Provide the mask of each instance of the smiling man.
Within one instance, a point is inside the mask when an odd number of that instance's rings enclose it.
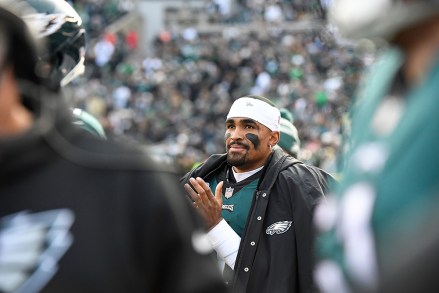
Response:
[[[269,99],[258,96],[246,96],[235,100],[227,116],[224,141],[227,153],[213,155],[202,164],[182,178],[185,188],[194,202],[194,206],[205,219],[209,238],[217,254],[220,265],[224,266],[224,276],[230,287],[232,292],[309,292],[313,287],[312,279],[313,257],[313,241],[314,237],[312,221],[314,207],[323,198],[328,174],[323,172],[317,173],[301,162],[286,154],[279,148],[273,148],[279,141],[280,112]]]

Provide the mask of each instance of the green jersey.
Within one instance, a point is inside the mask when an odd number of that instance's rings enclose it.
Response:
[[[347,165],[343,173],[343,178],[336,192],[336,197],[329,200],[329,204],[323,206],[317,217],[317,225],[322,231],[318,246],[321,261],[318,267],[317,275],[321,275],[320,284],[325,283],[323,273],[328,276],[328,272],[344,277],[339,279],[336,287],[326,288],[334,292],[342,292],[348,287],[364,290],[375,290],[384,274],[392,269],[401,252],[398,248],[400,244],[408,239],[426,222],[433,209],[437,208],[439,201],[439,116],[437,112],[439,103],[439,62],[433,64],[429,75],[423,83],[409,89],[401,78],[400,70],[404,60],[403,54],[395,48],[385,53],[372,68],[360,88],[353,116],[351,142],[352,147]]]
[[[222,208],[222,216],[237,234],[241,237],[243,233],[255,191],[257,187],[261,171],[258,172],[239,182],[234,182],[233,175],[229,174],[231,168],[227,168],[226,172],[222,172],[210,182],[210,188],[214,194],[218,182],[223,181],[223,192],[222,199],[223,203]]]

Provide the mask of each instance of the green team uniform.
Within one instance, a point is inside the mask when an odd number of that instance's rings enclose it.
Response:
[[[246,222],[253,198],[253,195],[257,187],[261,171],[258,172],[239,182],[235,182],[233,175],[228,173],[232,171],[228,167],[227,170],[218,174],[217,178],[214,178],[210,183],[210,188],[214,194],[218,182],[223,181],[223,190],[222,199],[223,203],[222,210],[222,216],[226,221],[239,236],[242,237]]]
[[[380,57],[367,74],[365,81],[359,88],[356,106],[353,113],[351,148],[347,165],[343,173],[343,178],[336,191],[335,199],[322,208],[321,218],[316,217],[317,226],[322,231],[318,241],[317,249],[320,256],[316,276],[321,287],[330,273],[341,277],[326,289],[340,292],[353,290],[358,292],[379,290],[379,283],[396,269],[399,259],[405,255],[403,248],[407,241],[423,241],[422,234],[418,233],[438,208],[439,198],[439,119],[438,113],[439,97],[439,62],[433,63],[429,74],[423,83],[408,89],[400,71],[404,61],[402,52],[392,48]],[[412,239],[415,233],[419,239]]]

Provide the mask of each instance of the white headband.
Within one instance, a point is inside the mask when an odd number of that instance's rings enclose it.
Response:
[[[280,111],[275,107],[261,100],[253,98],[247,97],[243,97],[238,99],[233,103],[227,116],[227,119],[231,118],[240,117],[244,117],[252,119],[264,125],[268,128],[273,131],[279,131],[280,117]]]

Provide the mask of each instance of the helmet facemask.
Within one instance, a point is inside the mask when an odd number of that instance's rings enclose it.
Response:
[[[85,58],[85,31],[82,25],[82,20],[75,10],[64,0],[24,0],[33,9],[22,16],[33,27],[38,38],[46,39],[48,43],[48,49],[45,53],[40,55],[40,60],[44,61],[49,66],[49,70],[48,76],[52,84],[56,87],[64,86],[83,73],[85,68],[84,64]]]

